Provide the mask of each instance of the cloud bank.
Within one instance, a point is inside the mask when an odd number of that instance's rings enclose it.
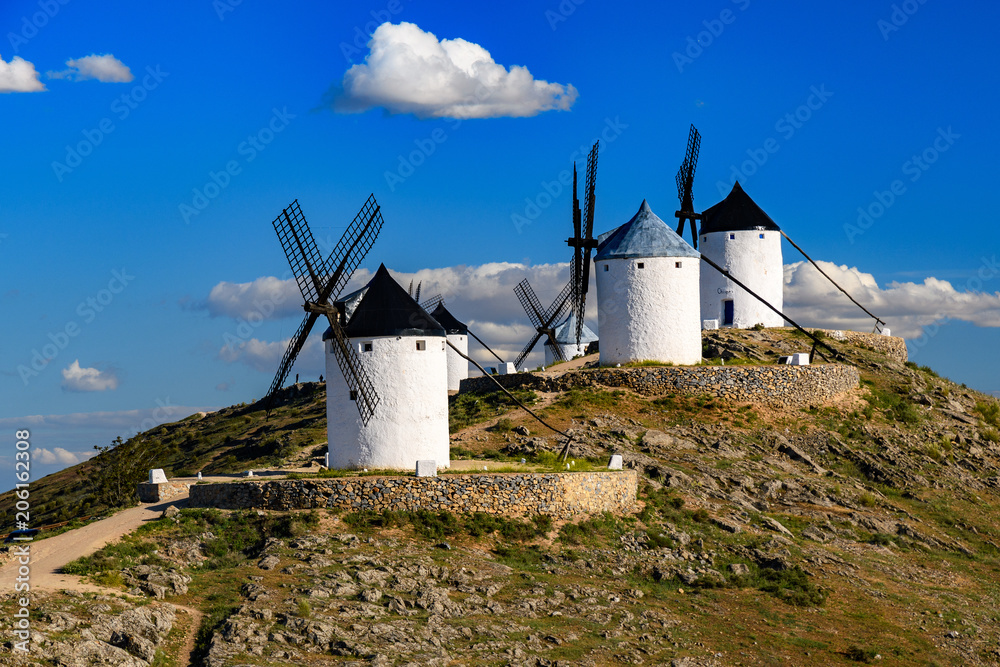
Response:
[[[514,65],[509,68],[497,63],[485,48],[463,39],[441,40],[411,23],[384,23],[376,29],[369,44],[370,51],[363,64],[355,64],[345,74],[339,89],[330,96],[335,110],[344,113],[355,113],[379,107],[396,114],[412,114],[420,118],[452,118],[459,119],[533,116],[548,110],[569,110],[578,94],[574,87],[535,79],[526,67]]]
[[[41,82],[33,64],[15,55],[8,64],[0,57],[0,93],[25,92],[38,92],[46,90],[45,86]]]
[[[872,275],[851,267],[818,260],[822,269],[864,306],[888,323],[893,335],[911,339],[920,336],[925,326],[946,320],[962,320],[980,327],[1000,327],[1000,292],[991,293],[967,289],[959,290],[949,282],[932,277],[925,278],[923,282],[891,282],[881,289]],[[872,330],[874,322],[853,304],[808,263],[799,262],[784,266],[784,303],[787,314],[806,326],[864,331]]]
[[[62,370],[63,381],[62,386],[64,390],[76,392],[92,392],[113,390],[118,387],[119,381],[113,370],[101,371],[96,368],[81,368],[79,360],[75,360],[67,368]]]
[[[66,60],[68,69],[61,71],[51,71],[47,73],[48,77],[54,79],[69,79],[74,81],[95,80],[106,83],[126,83],[135,79],[129,68],[111,54],[98,55],[93,54],[81,58]]]
[[[505,359],[513,360],[535,332],[513,292],[513,287],[526,277],[546,308],[569,279],[568,263],[534,265],[500,262],[473,266],[463,265],[391,274],[403,287],[422,282],[421,295],[424,300],[441,293],[449,310]],[[1000,327],[1000,293],[977,292],[976,285],[989,286],[989,280],[957,286],[930,276],[922,282],[892,282],[880,288],[873,276],[856,268],[819,261],[825,271],[870,310],[886,320],[894,335],[912,339],[919,337],[924,326],[947,320],[963,320],[982,327]],[[807,262],[785,265],[784,312],[804,326],[871,332],[874,322],[844,296]],[[213,307],[232,316],[243,316],[257,308],[263,295],[275,293],[296,293],[288,299],[296,305],[286,312],[300,318],[301,299],[293,280],[261,278],[232,290],[230,283],[220,283],[212,291],[227,292]],[[243,363],[262,372],[274,374],[288,341],[270,342],[253,339],[236,349],[224,348],[218,356],[225,361]],[[303,371],[316,376],[324,371],[318,324],[301,360]],[[598,333],[600,326],[592,271],[586,322]],[[492,365],[496,359],[471,340],[470,354],[483,365]],[[356,289],[365,283],[371,274],[359,271],[345,291]],[[541,363],[543,350],[539,344],[524,363],[532,367]],[[277,308],[270,320],[285,316]]]

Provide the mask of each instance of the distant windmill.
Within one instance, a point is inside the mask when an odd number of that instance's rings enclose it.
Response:
[[[588,157],[585,190],[585,211],[581,214],[577,192],[577,172],[574,164],[573,199],[573,218],[574,236],[566,240],[567,244],[574,249],[570,267],[570,279],[547,310],[543,310],[540,301],[527,280],[523,280],[513,289],[536,331],[533,337],[515,360],[515,366],[519,368],[539,340],[545,336],[554,357],[561,361],[567,360],[561,346],[568,341],[557,341],[556,330],[568,308],[575,317],[575,341],[578,349],[584,329],[584,318],[589,278],[591,252],[598,246],[593,234],[596,176],[599,143],[595,143]]]
[[[268,393],[268,410],[270,410],[276,392],[283,384],[317,319],[322,315],[326,317],[332,331],[332,345],[334,354],[352,392],[356,392],[356,403],[363,422],[368,424],[380,400],[357,354],[344,335],[340,314],[333,304],[374,243],[383,224],[380,208],[372,194],[347,229],[326,261],[320,255],[312,234],[296,200],[274,220],[273,225],[305,301],[304,308],[307,314],[290,341]]]
[[[409,284],[408,293],[409,296],[419,303],[420,301],[420,294],[422,285],[422,281],[418,282],[415,294],[413,287],[413,280],[411,280]]]
[[[692,245],[696,250],[698,246],[698,231],[696,221],[701,220],[702,216],[694,211],[692,188],[695,171],[700,149],[700,134],[692,123],[690,129],[685,158],[677,173],[676,178],[680,208],[674,215],[680,220],[676,232],[682,239],[686,220],[690,222]]]

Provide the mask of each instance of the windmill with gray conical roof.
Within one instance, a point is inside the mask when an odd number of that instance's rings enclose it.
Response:
[[[701,332],[699,295],[700,271],[700,254],[653,212],[644,199],[638,211],[626,224],[600,236],[595,261],[600,330],[600,365],[612,365],[646,361],[681,364],[695,364],[701,361]]]

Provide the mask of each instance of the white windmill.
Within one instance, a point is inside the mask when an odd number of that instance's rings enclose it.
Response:
[[[781,243],[781,232],[778,226],[745,192],[737,182],[724,200],[701,213],[700,238],[704,255],[727,270],[749,288],[779,311],[783,310],[783,263]],[[703,320],[717,320],[722,327],[749,328],[759,324],[769,327],[784,327],[784,319],[719,271],[704,271],[701,278],[701,311]]]
[[[600,330],[600,365],[612,365],[643,361],[683,364],[694,364],[701,361],[701,337],[699,295],[700,271],[700,255],[651,210],[645,199],[632,220],[600,236],[595,261]]]

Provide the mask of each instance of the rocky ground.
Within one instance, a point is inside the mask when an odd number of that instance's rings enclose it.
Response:
[[[1000,447],[998,402],[867,348],[841,343],[835,347],[862,372],[863,386],[826,403],[784,411],[764,405],[728,405],[706,397],[644,397],[594,387],[537,395],[534,407],[551,423],[573,435],[569,458],[594,466],[616,452],[643,475],[638,510],[631,516],[581,518],[574,522],[500,521],[439,515],[275,514],[186,510],[166,517],[78,567],[118,590],[120,597],[53,593],[34,602],[35,664],[168,664],[184,636],[175,626],[172,604],[204,613],[191,664],[216,666],[353,664],[404,665],[758,665],[797,664],[1000,665]],[[550,464],[562,442],[528,417],[498,409],[452,437],[463,456]],[[803,346],[801,338],[767,330],[759,332],[714,332],[705,348],[730,363],[764,363]],[[8,642],[0,659],[14,665]]]

